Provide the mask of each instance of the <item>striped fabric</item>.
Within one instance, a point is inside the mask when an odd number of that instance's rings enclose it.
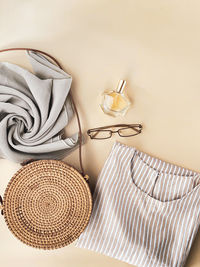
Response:
[[[76,247],[89,249],[140,267],[156,267],[160,266],[164,267],[181,266],[184,264],[199,226],[200,204],[200,174],[195,172],[163,161],[139,151],[135,148],[126,146],[116,142],[113,147],[106,161],[98,179],[93,196],[94,204],[91,218],[87,227],[76,243]]]

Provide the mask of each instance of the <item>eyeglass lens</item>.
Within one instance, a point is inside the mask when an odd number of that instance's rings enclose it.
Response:
[[[91,131],[89,132],[89,136],[93,139],[106,139],[111,137],[112,136],[112,132],[109,130],[98,130],[94,131]]]
[[[123,137],[135,135],[139,133],[140,133],[141,130],[138,130],[137,128],[137,130],[133,128],[127,127],[128,128],[123,128],[118,130],[119,135]]]

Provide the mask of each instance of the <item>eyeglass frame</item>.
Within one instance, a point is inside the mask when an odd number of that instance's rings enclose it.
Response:
[[[87,133],[90,138],[92,139],[101,140],[108,139],[112,137],[113,133],[119,133],[117,134],[121,137],[131,137],[137,135],[141,133],[143,128],[142,124],[114,124],[116,125],[112,125],[104,126],[96,128],[88,129]],[[96,138],[91,136],[90,133],[99,131],[109,132],[110,134],[110,136],[109,137],[101,138]],[[130,135],[125,136],[120,134],[120,130],[125,129],[127,129],[130,128],[134,129],[137,133]],[[126,128],[121,128],[115,131],[111,130],[105,130],[108,128],[112,128],[115,127],[124,127]],[[136,127],[140,128],[139,129],[139,130],[135,128]]]

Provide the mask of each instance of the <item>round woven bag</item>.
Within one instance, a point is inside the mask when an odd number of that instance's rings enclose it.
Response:
[[[24,243],[33,247],[44,249],[53,249],[65,246],[69,244],[79,237],[85,228],[89,220],[92,207],[92,200],[89,187],[87,183],[83,178],[78,171],[63,162],[55,160],[40,160],[28,164],[20,169],[11,179],[5,191],[3,202],[3,211],[6,223],[13,234]]]
[[[87,181],[89,176],[85,175],[82,163],[81,152],[82,136],[79,116],[76,107],[72,98],[71,98],[77,118],[79,129],[79,157],[81,174],[74,168],[63,162],[58,160],[40,160],[32,161],[31,159],[23,163],[21,168],[14,175],[9,182],[5,191],[3,200],[0,195],[0,207],[8,227],[15,236],[24,243],[35,248],[46,249],[56,249],[68,245],[78,238],[88,224],[92,209],[92,196]],[[48,56],[53,60],[61,67],[57,61],[51,56],[43,51],[27,48],[11,48],[13,49],[0,50],[0,52],[11,50],[29,50],[38,51]]]

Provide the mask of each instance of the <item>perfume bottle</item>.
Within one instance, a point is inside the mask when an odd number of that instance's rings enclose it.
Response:
[[[106,91],[102,94],[102,100],[100,105],[104,113],[108,114],[112,116],[120,116],[121,114],[123,117],[129,108],[131,103],[130,102],[127,96],[124,95],[124,90],[126,83],[126,81],[121,79],[116,90]]]

